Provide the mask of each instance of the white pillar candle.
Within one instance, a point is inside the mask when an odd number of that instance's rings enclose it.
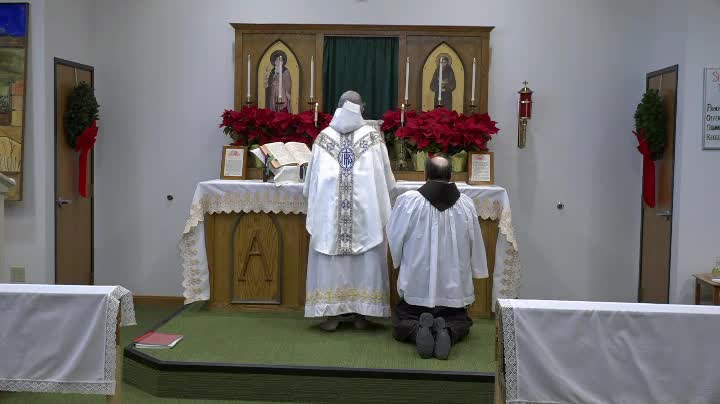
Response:
[[[438,89],[438,105],[442,104],[441,103],[442,97],[442,86],[443,68],[442,63],[445,57],[441,57],[439,63],[439,68]]]
[[[283,64],[281,63],[277,63],[276,61],[275,68],[275,73],[278,78],[279,85],[278,92],[278,101],[282,103],[283,93],[283,74],[282,76],[283,70],[282,72]],[[282,57],[280,56],[279,55],[278,59]]]
[[[251,57],[249,54],[247,57],[247,98],[250,99],[251,95]]]
[[[476,73],[476,60],[474,57],[473,61],[472,72],[472,77],[471,98],[471,103],[474,104],[475,100],[475,93]]]
[[[310,75],[311,75],[310,80],[310,98],[313,99],[314,97],[314,56],[311,56]]]
[[[409,85],[410,65],[410,59],[408,56],[406,62],[405,83],[405,89],[404,100],[408,100],[409,98]]]
[[[318,121],[318,103],[315,103],[314,110],[314,122],[317,127]]]

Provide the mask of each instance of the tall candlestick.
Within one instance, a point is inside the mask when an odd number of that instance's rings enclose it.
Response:
[[[282,69],[283,67],[282,62],[278,63],[276,58],[275,71],[276,69],[275,74],[278,78],[278,87],[279,85],[278,92],[278,102],[282,104],[283,92],[283,80]],[[283,58],[281,56],[277,58],[279,59]]]
[[[317,128],[318,122],[318,103],[315,103],[314,108],[314,123]]]
[[[247,96],[249,102],[251,95],[251,57],[249,54],[247,57]]]
[[[445,57],[441,57],[440,60],[439,65],[439,69],[438,90],[438,105],[441,105],[442,95],[442,86],[443,68],[442,63]]]
[[[405,82],[405,93],[404,100],[408,100],[409,98],[409,85],[410,65],[410,57],[407,57],[406,63]]]
[[[314,56],[311,56],[310,73],[311,74],[310,81],[310,99],[314,99]]]
[[[474,104],[475,100],[475,93],[476,73],[476,58],[474,58],[473,61],[472,74],[472,78],[471,103]]]

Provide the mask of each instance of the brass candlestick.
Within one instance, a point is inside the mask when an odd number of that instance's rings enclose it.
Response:
[[[249,94],[246,98],[245,106],[249,107],[253,105],[255,103],[252,100],[250,95]]]
[[[471,102],[472,103],[468,105],[469,112],[470,114],[474,114],[476,113],[477,105]]]
[[[407,168],[407,162],[405,158],[405,144],[404,139],[398,138],[396,136],[396,142],[399,142],[400,146],[400,152],[398,158],[398,169],[402,170]],[[405,102],[401,104],[401,127],[405,126],[406,119],[405,116],[411,104],[410,104],[408,99],[404,99]]]
[[[315,101],[314,97],[310,97],[308,102],[309,108],[314,114],[314,123],[317,128],[318,126],[318,102]]]

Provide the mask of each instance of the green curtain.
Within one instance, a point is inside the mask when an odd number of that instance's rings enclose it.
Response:
[[[398,63],[399,42],[398,38],[375,37],[371,38],[359,37],[326,37],[324,45],[323,78],[324,77],[323,89],[324,111],[332,114],[336,108],[339,97],[344,91],[351,90],[357,91],[362,97],[365,104],[364,119],[378,119],[389,109],[397,107]]]

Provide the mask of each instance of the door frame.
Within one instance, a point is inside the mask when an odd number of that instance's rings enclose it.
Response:
[[[675,86],[675,103],[673,112],[675,116],[674,123],[673,150],[672,154],[673,160],[673,178],[671,186],[672,200],[671,211],[673,214],[670,218],[670,250],[668,253],[668,277],[667,282],[668,286],[666,300],[668,303],[670,300],[672,265],[673,227],[674,219],[674,205],[675,195],[674,191],[676,175],[675,174],[676,163],[675,158],[678,133],[677,128],[678,115],[677,117],[678,101],[679,65],[677,64],[661,69],[646,74],[646,86],[645,91],[649,89],[650,80],[655,77],[674,72],[676,73]],[[642,295],[642,279],[643,249],[642,249],[644,233],[644,214],[645,206],[641,195],[640,199],[641,227],[639,250],[638,284],[637,301],[641,303]]]
[[[57,87],[58,83],[57,70],[57,66],[61,65],[90,72],[90,85],[94,90],[94,67],[55,57],[53,65],[53,113],[54,121],[53,125],[54,129],[53,144],[53,176],[54,190],[52,206],[53,206],[54,230],[54,283],[57,283],[58,273],[57,233],[58,227],[57,209],[56,202],[58,185],[57,180],[57,139],[59,135],[57,103]],[[91,284],[95,285],[94,258],[94,152],[90,152],[90,169],[88,174],[91,186],[91,198],[90,203],[91,209],[90,228],[90,274]]]

